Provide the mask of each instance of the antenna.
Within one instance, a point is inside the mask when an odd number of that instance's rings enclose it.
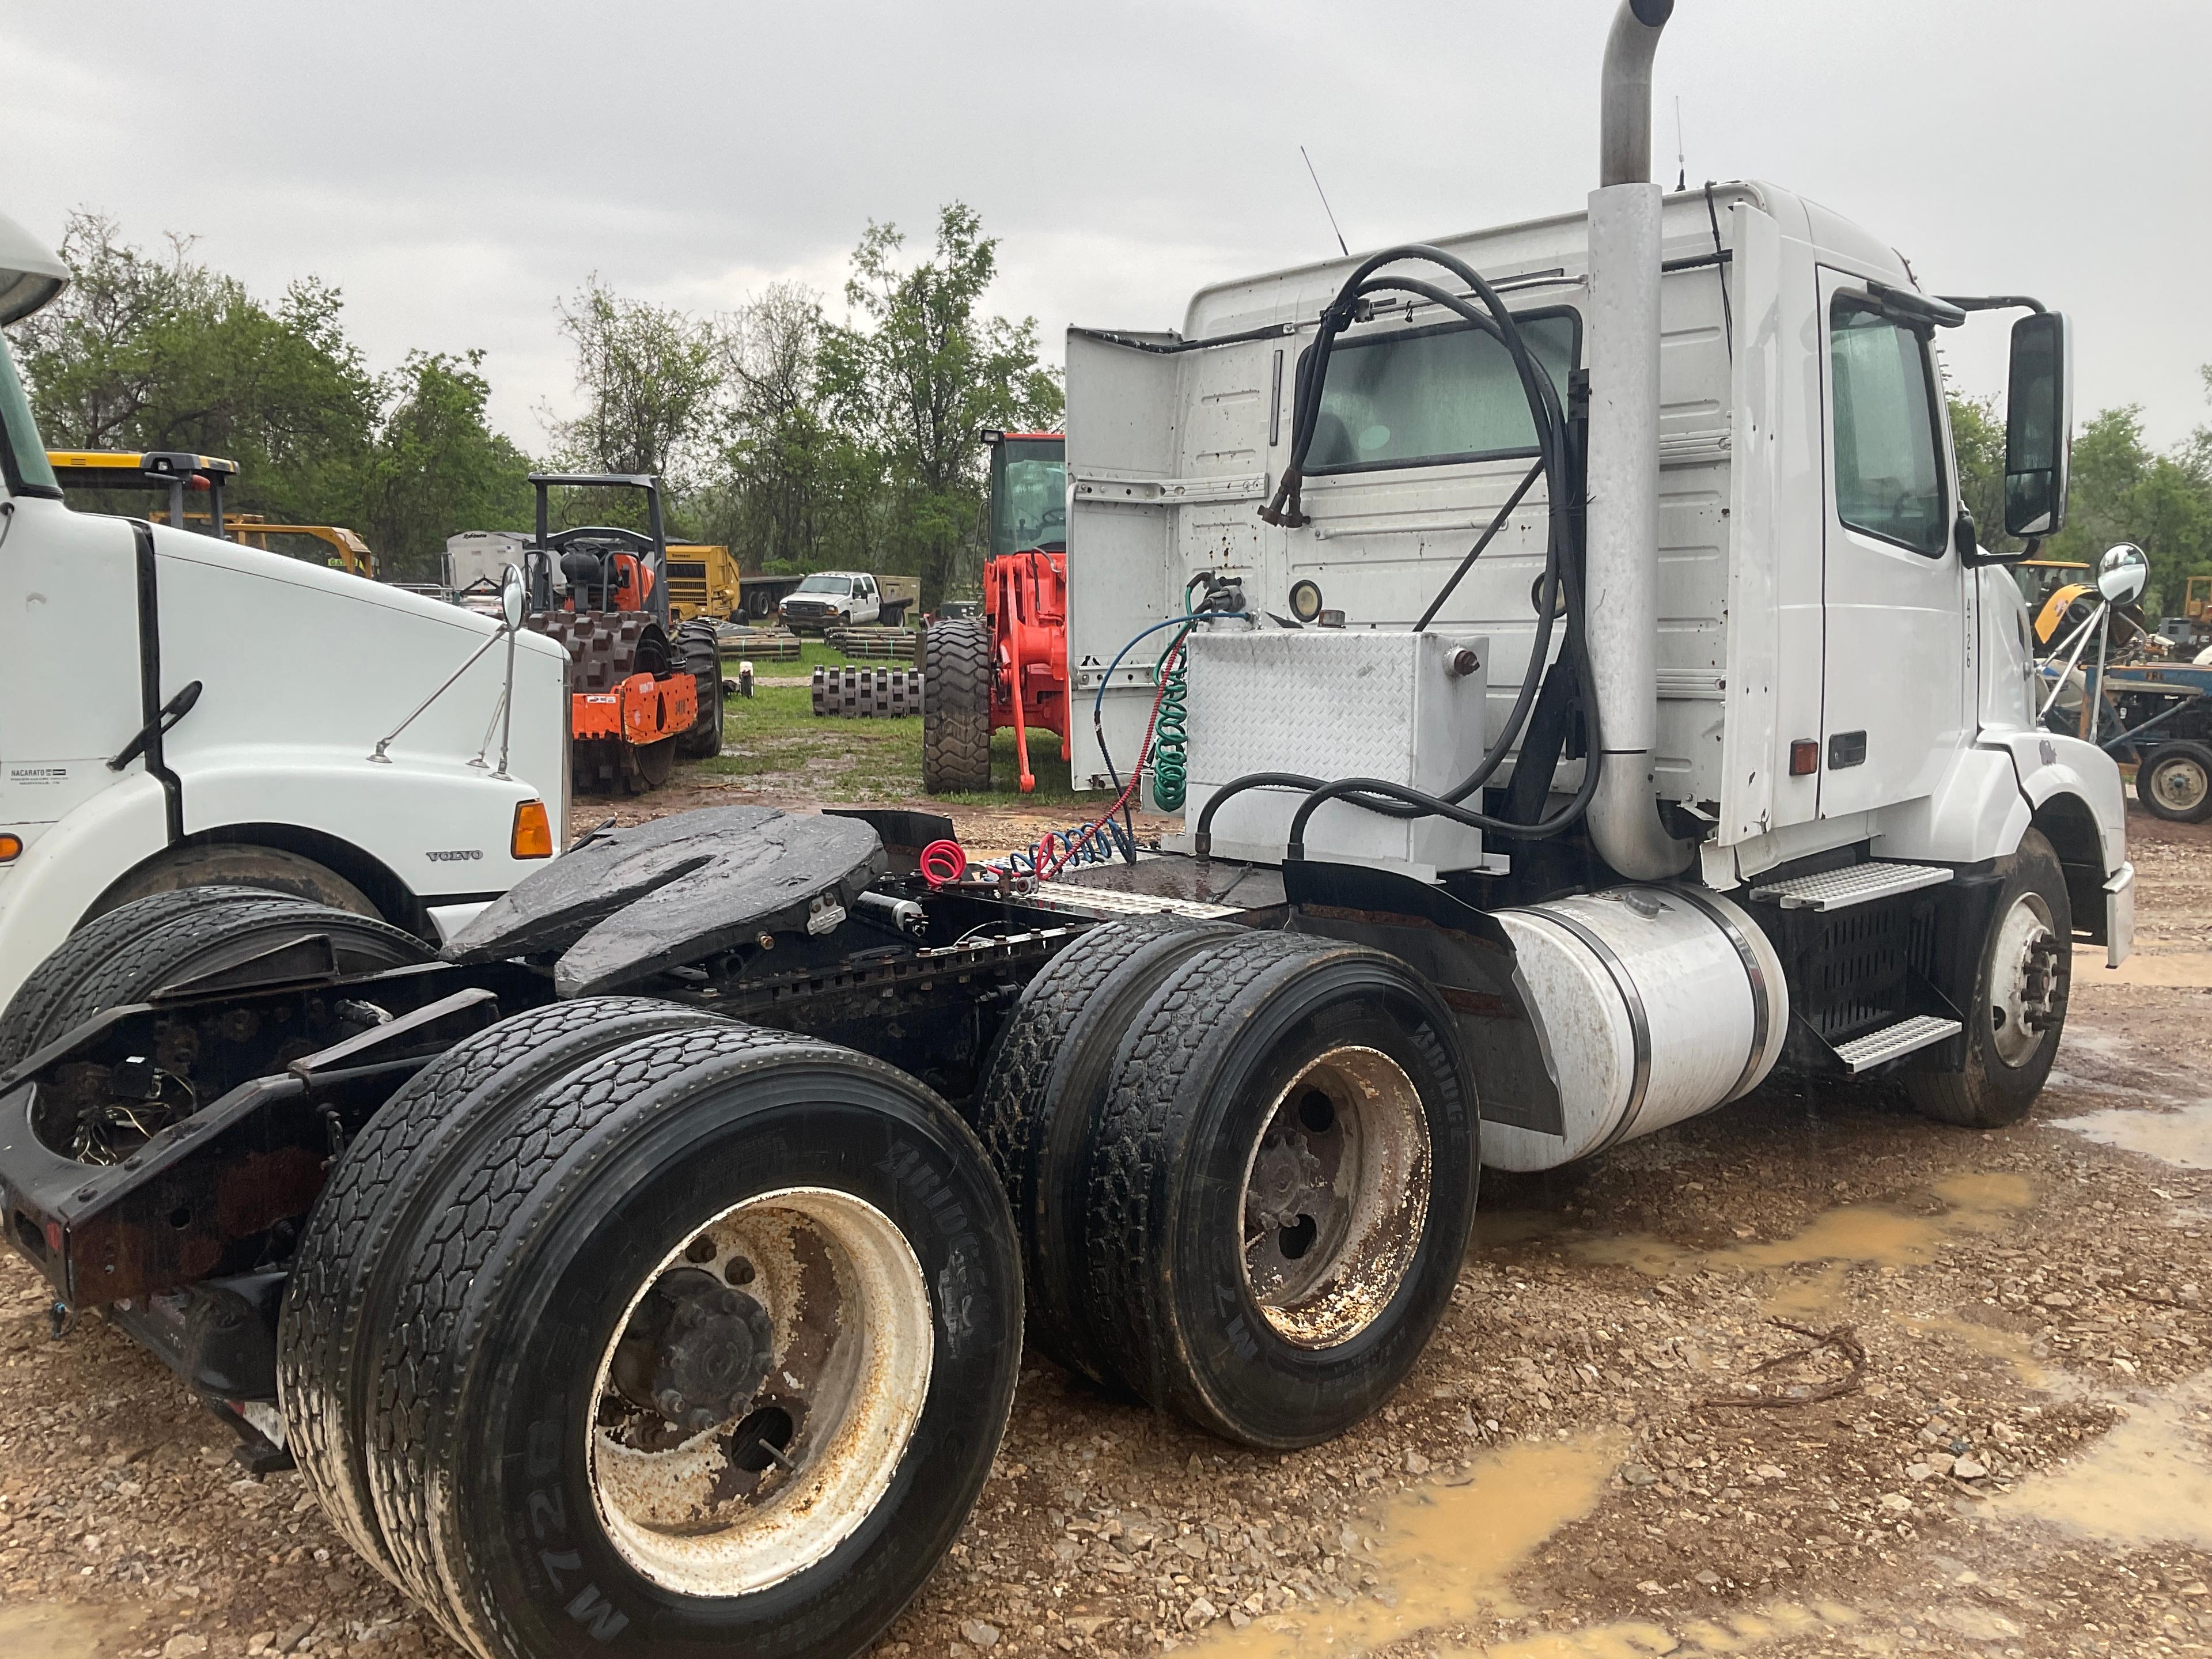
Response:
[[[1680,99],[1678,94],[1674,100],[1677,125],[1678,150],[1678,192],[1686,190],[1686,148],[1683,137]]]
[[[1299,148],[1322,204],[1340,245],[1340,250],[1346,257],[1349,257],[1348,246],[1333,213],[1305,146],[1301,144]]]

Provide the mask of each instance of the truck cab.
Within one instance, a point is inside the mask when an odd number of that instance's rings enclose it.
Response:
[[[565,657],[548,641],[506,632],[498,620],[207,532],[71,510],[45,449],[4,341],[0,341],[0,1005],[78,924],[144,894],[203,884],[270,886],[376,915],[434,940],[557,851],[565,838]],[[0,216],[0,322],[17,321],[59,291],[68,270],[21,227]]]
[[[1931,294],[1887,240],[1788,189],[1754,181],[1666,192],[1649,181],[1649,68],[1666,0],[1623,0],[1607,53],[1602,183],[1581,210],[1206,286],[1173,330],[1072,328],[1066,343],[1071,689],[1097,712],[1073,732],[1074,777],[1103,789],[1151,749],[1167,704],[1188,788],[1179,850],[1279,871],[1291,894],[1388,876],[1407,914],[1500,917],[1587,896],[1671,909],[1688,892],[1727,905],[1725,932],[1771,945],[1787,997],[1765,1009],[1805,1064],[1849,1073],[1902,1066],[1939,1113],[1989,1124],[2027,1109],[2055,1045],[2072,944],[2099,945],[2114,965],[2130,951],[2133,905],[2120,776],[2108,755],[2037,726],[2030,618],[2020,588],[1964,509],[1937,350],[1944,331],[2013,312],[2005,529],[2031,554],[2064,523],[2070,365],[2066,321],[2032,298]],[[1589,1150],[1571,1133],[1512,1153],[1539,1168]],[[1547,1067],[1578,1040],[1564,1026],[1548,1033]],[[1958,1077],[2004,1085],[1960,1104]]]

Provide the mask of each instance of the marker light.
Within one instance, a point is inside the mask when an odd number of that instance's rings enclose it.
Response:
[[[519,804],[515,811],[511,842],[511,856],[517,860],[550,857],[555,850],[547,809],[542,800],[533,799]]]

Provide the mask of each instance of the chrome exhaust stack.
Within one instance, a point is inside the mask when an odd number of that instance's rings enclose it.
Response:
[[[1584,638],[1595,685],[1602,749],[1600,779],[1587,818],[1593,840],[1605,863],[1632,882],[1662,879],[1680,873],[1694,855],[1694,845],[1669,835],[1659,816],[1651,769],[1657,714],[1656,653],[1660,393],[1661,190],[1650,179],[1651,69],[1660,33],[1673,10],[1673,0],[1623,0],[1607,40],[1601,94],[1601,187],[1589,197],[1591,309],[1589,321],[1590,384]]]

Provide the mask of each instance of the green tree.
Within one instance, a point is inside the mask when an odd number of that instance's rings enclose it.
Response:
[[[1968,398],[1953,395],[1948,401],[1954,444],[1959,466],[1962,499],[1974,519],[1979,544],[1991,552],[2015,550],[2021,544],[2004,533],[2004,461],[2005,430],[2002,415],[1992,397]]]
[[[1058,423],[1064,404],[1058,376],[1038,362],[1036,321],[981,314],[981,299],[996,273],[997,240],[983,235],[978,215],[957,201],[941,209],[933,257],[908,269],[898,263],[904,239],[895,225],[871,223],[854,254],[845,298],[864,325],[824,325],[821,356],[825,401],[858,441],[877,452],[890,500],[893,546],[915,559],[925,606],[932,607],[975,566],[979,554],[983,448],[978,434],[988,428],[1050,426]]]
[[[2045,544],[2048,556],[2094,562],[2106,548],[2120,540],[2142,546],[2150,561],[2151,580],[2144,601],[2145,613],[2155,616],[2168,601],[2179,599],[2185,574],[2212,567],[2212,466],[2206,465],[2208,445],[2203,433],[2168,454],[2154,452],[2142,434],[2140,406],[2128,405],[2100,411],[2082,429],[2073,444],[2068,525]]]
[[[44,434],[58,447],[181,450],[223,455],[238,462],[241,471],[230,505],[276,520],[349,522],[359,517],[361,481],[382,393],[343,327],[341,291],[311,276],[294,282],[273,307],[261,303],[238,281],[191,261],[190,239],[171,236],[171,258],[157,260],[125,242],[113,220],[83,212],[72,216],[61,250],[78,277],[55,303],[20,328],[21,359]],[[144,500],[134,497],[125,510],[144,510]]]
[[[559,464],[574,471],[653,475],[662,479],[665,495],[676,498],[707,483],[722,421],[726,355],[720,323],[617,295],[594,276],[559,309],[559,327],[575,351],[575,383],[586,403],[575,418],[549,423]]]
[[[2113,543],[2130,540],[2144,548],[2153,574],[2143,607],[2153,617],[2179,604],[2186,575],[2212,571],[2212,427],[2199,427],[2190,439],[2166,453],[2154,451],[2144,436],[2140,405],[2125,405],[2100,411],[2084,424],[2072,444],[2068,526],[2044,544],[2042,556],[2093,563]],[[2021,542],[2002,533],[2005,426],[1995,398],[1951,398],[1950,412],[1963,497],[1975,518],[1982,545],[1993,550],[2017,550]],[[2212,367],[2204,371],[2208,392],[2212,394]]]
[[[445,538],[459,528],[522,526],[532,512],[529,458],[485,420],[489,384],[478,371],[484,354],[477,350],[456,354],[410,352],[389,388],[392,398],[380,419],[367,469],[362,532],[379,556],[380,570],[386,575],[427,581],[441,580]]]

